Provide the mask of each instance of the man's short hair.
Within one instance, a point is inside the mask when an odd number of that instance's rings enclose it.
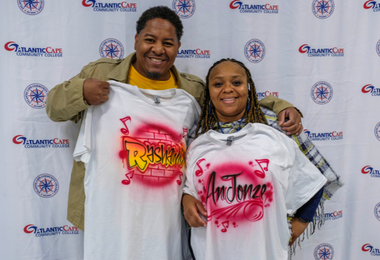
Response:
[[[147,9],[143,14],[142,14],[137,22],[136,27],[137,34],[138,34],[145,28],[146,24],[148,21],[156,18],[160,18],[168,21],[174,26],[176,30],[176,34],[178,41],[180,41],[183,34],[183,26],[181,21],[179,17],[174,11],[169,8],[165,6],[158,6]]]

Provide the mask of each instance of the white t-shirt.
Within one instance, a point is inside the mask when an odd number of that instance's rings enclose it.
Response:
[[[196,259],[219,260],[227,259],[286,260],[290,234],[287,222],[287,214],[292,214],[312,197],[325,184],[326,179],[298,148],[295,142],[275,129],[263,124],[256,123],[247,125],[237,133],[229,134],[222,134],[211,130],[197,138],[190,146],[187,156],[187,167],[184,192],[202,201],[208,213],[207,227],[192,228],[191,243]],[[227,146],[227,138],[235,137],[231,144]]]
[[[86,196],[85,209],[84,259],[148,259],[177,260],[181,258],[181,217],[180,204],[184,180],[185,158],[187,132],[199,116],[200,109],[194,98],[183,90],[173,89],[159,91],[139,89],[135,86],[111,81],[109,100],[102,105],[89,107],[85,114],[74,153],[74,159],[85,162],[86,170],[84,183]]]

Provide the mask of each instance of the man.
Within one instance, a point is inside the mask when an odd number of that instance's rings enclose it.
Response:
[[[183,27],[181,21],[173,11],[166,7],[160,6],[151,8],[144,12],[137,22],[137,30],[134,47],[136,52],[121,60],[100,59],[85,66],[77,76],[56,86],[49,92],[46,109],[48,116],[54,121],[64,121],[71,120],[77,123],[83,116],[84,112],[88,107],[102,104],[108,100],[109,84],[105,81],[112,80],[138,86],[139,88],[156,89],[163,89],[178,88],[184,90],[193,96],[199,102],[203,94],[204,82],[196,76],[179,72],[173,65],[181,44],[180,40],[183,33]],[[68,208],[68,220],[80,229],[84,231],[84,204],[85,200],[84,183],[85,169],[83,163],[74,162],[70,184]],[[261,101],[260,105],[271,109],[278,113],[282,111],[279,116],[283,129],[291,133],[300,133],[302,129],[299,113],[293,108],[283,109],[292,106],[285,101],[272,97],[267,97]],[[285,116],[291,118],[287,123],[283,123]],[[164,240],[166,234],[161,234]]]

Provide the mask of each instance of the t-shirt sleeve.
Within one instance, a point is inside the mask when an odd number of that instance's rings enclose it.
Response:
[[[186,179],[183,190],[184,194],[188,194],[194,197],[194,198],[198,198],[197,192],[195,187],[194,178],[194,174],[193,169],[194,171],[194,165],[191,166],[186,168]]]
[[[188,135],[187,142],[187,146],[188,148],[195,139],[196,130],[198,123],[198,117],[200,116],[198,116],[196,121],[190,130]]]
[[[289,170],[288,183],[288,187],[285,198],[286,202],[287,212],[288,214],[293,215],[295,211],[312,198],[323,186],[327,180],[320,172],[303,154],[298,148],[296,143],[292,141],[292,145],[295,152],[294,155],[294,160]]]
[[[197,167],[196,166],[196,162],[197,162],[199,158],[199,154],[196,149],[199,149],[198,142],[199,144],[199,139],[198,139],[193,142],[191,146],[188,147],[188,149],[186,157],[187,166],[186,171],[186,179],[184,185],[183,192],[184,194],[188,194],[194,197],[194,198],[198,198],[198,194],[195,186],[194,179],[194,175]]]
[[[87,164],[90,158],[91,154],[91,143],[92,117],[93,107],[90,107],[85,111],[84,116],[82,120],[81,126],[76,145],[73,154],[74,160],[79,162],[80,161],[86,164]]]

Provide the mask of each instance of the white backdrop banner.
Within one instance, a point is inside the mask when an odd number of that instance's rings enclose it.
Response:
[[[134,40],[136,22],[143,11],[152,6],[165,5],[176,11],[184,23],[184,36],[175,64],[180,71],[191,73],[204,79],[209,67],[219,59],[229,57],[242,61],[251,71],[260,98],[271,94],[289,101],[303,112],[305,132],[346,183],[325,206],[326,223],[312,236],[303,242],[293,259],[339,260],[380,259],[380,163],[379,159],[380,145],[380,76],[380,35],[378,27],[380,23],[380,0],[295,0],[291,1],[269,0],[159,0],[132,1],[114,0],[8,0],[3,2],[0,12],[0,73],[1,99],[0,158],[1,175],[0,190],[1,223],[0,242],[1,259],[83,259],[83,233],[66,220],[67,199],[72,163],[72,154],[78,132],[78,125],[71,122],[54,123],[45,114],[46,95],[54,86],[78,74],[83,66],[102,57],[121,59],[134,51]]]

